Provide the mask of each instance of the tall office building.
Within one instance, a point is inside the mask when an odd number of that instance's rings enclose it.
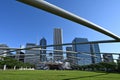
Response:
[[[75,44],[77,45],[73,45],[73,51],[78,52],[76,55],[76,64],[79,65],[88,65],[92,63],[92,60],[90,54],[90,45],[88,44]],[[72,43],[77,43],[84,42],[88,42],[88,39],[86,38],[75,38]],[[89,54],[89,55],[88,56],[88,54]]]
[[[102,62],[101,55],[100,53],[99,45],[96,43],[96,44],[92,44],[90,46],[91,47],[90,49],[91,49],[91,55],[94,55],[90,57],[92,58],[92,63],[99,63]],[[95,56],[94,56],[95,55]]]
[[[71,54],[70,52],[66,52],[66,56],[68,61],[69,61],[71,65],[74,65],[76,61],[76,57],[75,59],[76,55],[75,53],[72,53],[73,49],[72,47],[66,47],[66,51],[71,51]]]
[[[55,28],[54,31],[54,45],[62,44],[62,30],[59,28]],[[57,61],[61,61],[63,58],[63,53],[61,52],[54,52],[54,60]],[[62,45],[58,46],[54,46],[54,50],[62,50],[62,48],[63,50]]]
[[[120,61],[120,55],[119,53],[118,58]]]
[[[120,63],[120,53],[118,56],[117,63]]]
[[[0,49],[1,47],[0,52],[1,57],[0,55],[1,58],[2,54],[5,58],[8,54],[10,56],[8,57],[14,58],[16,56],[12,56],[14,55],[10,52],[9,53],[9,49],[8,50],[6,49],[7,50],[1,48],[9,48],[6,44],[0,44]],[[4,56],[4,54],[5,54],[5,55]]]
[[[16,51],[16,54],[15,59],[19,61],[24,62],[24,58],[25,58],[24,52],[18,51]]]
[[[47,58],[46,55],[46,50],[41,50],[40,53],[40,60],[41,62],[45,62]],[[45,38],[42,38],[40,41],[40,46],[42,46],[41,49],[46,49],[47,42]]]
[[[103,61],[106,62],[114,62],[113,57],[113,55],[108,53],[104,53],[106,54],[103,54]]]
[[[40,59],[40,55],[39,57],[40,51],[38,50],[26,50],[25,53],[26,54],[25,57],[24,62],[27,63],[35,64],[35,65],[39,63]],[[26,46],[26,48],[36,47],[37,45],[33,43],[27,43]]]
[[[98,63],[102,61],[101,58],[101,56],[99,46],[98,44],[75,44],[77,45],[73,45],[73,49],[75,52],[79,52],[76,54],[76,59],[78,60],[76,60],[78,65],[88,65],[94,63]],[[86,38],[75,38],[73,41],[73,43],[77,43],[88,42],[88,39]]]
[[[6,48],[10,48],[5,44],[0,44],[0,48]],[[0,54],[4,54],[2,53],[9,51],[7,50],[3,50],[1,49],[0,52]]]

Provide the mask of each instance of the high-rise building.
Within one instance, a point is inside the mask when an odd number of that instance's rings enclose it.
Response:
[[[0,44],[0,48],[6,48],[10,48],[5,44]],[[1,49],[0,52],[0,54],[3,54],[9,50],[3,50]]]
[[[69,61],[71,65],[74,65],[76,61],[76,54],[71,52],[74,50],[73,49],[72,47],[66,47],[66,51],[70,51],[70,52],[66,52],[66,56],[68,61]]]
[[[96,44],[90,44],[90,48],[91,52],[92,63],[97,63],[102,62],[100,51],[99,46],[96,42]]]
[[[113,57],[113,55],[108,53],[104,53],[103,56],[103,61],[106,62],[114,62]]]
[[[16,54],[15,59],[19,61],[24,62],[24,56],[25,58],[24,52],[18,51],[16,51]]]
[[[88,65],[92,63],[92,60],[90,54],[91,50],[90,52],[90,45],[88,44],[76,44],[74,45],[73,46],[73,51],[78,52],[76,55],[76,64],[81,65]],[[77,43],[84,42],[88,42],[88,39],[86,38],[75,38],[72,43]]]
[[[35,64],[35,65],[39,63],[40,59],[40,55],[39,57],[40,53],[40,51],[38,50],[26,50],[25,53],[25,60],[24,58],[25,61],[23,62],[28,63]],[[36,47],[37,45],[33,43],[27,43],[26,46],[26,48]]]
[[[45,62],[47,58],[46,55],[46,50],[41,50],[40,53],[40,60],[41,62]],[[42,38],[40,41],[40,46],[42,46],[41,49],[46,49],[47,42],[45,38]]]
[[[76,44],[74,45],[73,46],[73,51],[78,52],[76,55],[76,59],[78,60],[76,60],[78,65],[86,65],[94,63],[98,63],[102,61],[101,58],[101,56],[99,46],[98,44]],[[77,43],[88,42],[88,39],[86,38],[75,38],[72,43]]]
[[[8,56],[12,58],[15,58],[15,56],[12,56],[14,55],[10,52],[9,51],[9,47],[5,44],[0,44],[0,49],[1,47],[0,51],[0,55],[5,57]],[[1,48],[5,48],[3,49]],[[8,51],[7,49],[8,47]],[[6,51],[5,49],[6,48]]]
[[[120,55],[119,53],[118,58],[120,61]]]
[[[120,54],[118,54],[117,64],[118,63],[120,63]]]
[[[55,28],[54,31],[54,45],[62,44],[62,30],[59,28]],[[54,52],[54,60],[57,61],[61,61],[63,58],[63,53],[61,52]],[[54,46],[54,50],[62,50],[62,48],[63,50],[62,45],[58,45],[60,46]]]

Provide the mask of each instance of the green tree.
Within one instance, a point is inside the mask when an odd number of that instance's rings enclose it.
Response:
[[[3,69],[3,66],[6,65],[7,65],[8,70],[9,69],[13,69],[15,65],[17,67],[15,68],[26,67],[34,67],[34,65],[28,63],[24,63],[12,58],[8,57],[2,57],[2,60],[0,60],[0,68]]]

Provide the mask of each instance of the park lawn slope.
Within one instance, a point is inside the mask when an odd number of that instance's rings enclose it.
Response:
[[[0,71],[0,80],[120,80],[120,74],[112,73],[99,73],[95,72],[79,71],[75,71],[59,70],[40,70],[28,71],[12,70],[8,70],[4,71]]]

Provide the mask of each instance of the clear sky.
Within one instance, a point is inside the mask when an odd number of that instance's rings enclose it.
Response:
[[[0,43],[6,44],[10,47],[19,47],[20,45],[24,45],[29,42],[32,43],[38,43],[41,38],[44,37],[47,39],[48,44],[53,44],[53,29],[56,28],[62,28],[63,32],[63,43],[71,43],[74,38],[77,37],[84,38],[88,38],[89,41],[102,40],[106,40],[113,39],[100,33],[90,29],[78,24],[68,20],[62,18],[44,11],[27,5],[21,3],[16,1],[17,0],[0,0]],[[120,0],[45,0],[47,1],[62,8],[71,12],[78,15],[79,16],[91,21],[109,30],[119,36],[120,36]],[[111,43],[113,44],[100,44],[101,53],[102,52],[120,52],[120,43],[115,44]]]

